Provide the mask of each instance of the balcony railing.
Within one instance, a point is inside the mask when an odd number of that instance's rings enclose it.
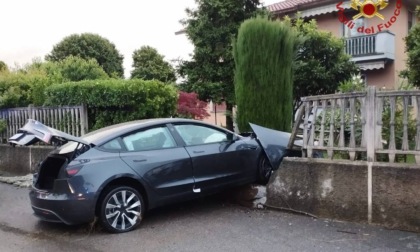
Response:
[[[345,42],[346,42],[346,53],[354,57],[364,55],[368,55],[373,54],[375,53],[376,35],[368,35],[366,36],[357,37],[351,38],[347,38]]]
[[[352,56],[352,61],[363,61],[381,59],[394,59],[395,43],[395,35],[387,31],[375,34],[346,38],[345,43],[345,52]]]

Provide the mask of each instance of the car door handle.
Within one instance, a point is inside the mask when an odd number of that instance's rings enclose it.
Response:
[[[196,154],[200,153],[204,153],[206,151],[194,151],[192,152]]]
[[[148,160],[146,159],[142,159],[138,160],[133,160],[133,162],[144,162]]]

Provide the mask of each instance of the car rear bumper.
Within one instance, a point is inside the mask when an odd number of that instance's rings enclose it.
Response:
[[[34,215],[42,220],[52,222],[61,222],[70,225],[80,224],[89,222],[93,220],[95,215],[95,204],[94,200],[86,195],[77,194],[77,195],[64,193],[60,194],[38,190],[34,188],[30,191],[29,195]]]

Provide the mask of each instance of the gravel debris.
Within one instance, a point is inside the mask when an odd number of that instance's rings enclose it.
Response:
[[[0,182],[5,183],[12,184],[16,186],[24,188],[29,188],[32,184],[32,180],[33,176],[32,174],[28,174],[24,176],[0,176]]]

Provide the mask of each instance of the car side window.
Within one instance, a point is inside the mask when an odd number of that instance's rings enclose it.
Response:
[[[128,151],[140,151],[160,149],[167,148],[171,148],[177,146],[172,136],[169,131],[166,127],[159,127],[157,128],[153,128],[136,132],[132,134],[126,136],[122,138],[125,145]]]
[[[174,125],[175,128],[178,132],[181,137],[188,146],[195,145],[213,143],[227,141],[227,133],[222,131],[217,130],[209,127],[197,125],[187,124],[183,124],[181,125]]]
[[[114,151],[117,150],[121,150],[123,149],[118,139],[119,138],[115,139],[114,139],[106,143],[101,146],[102,149]]]

